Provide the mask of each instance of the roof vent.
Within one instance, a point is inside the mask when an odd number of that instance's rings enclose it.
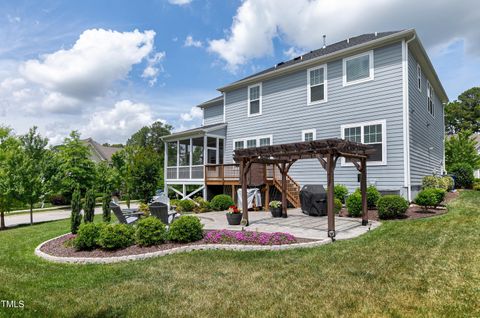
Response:
[[[294,58],[295,61],[303,59],[302,58],[302,56],[299,56]]]
[[[281,62],[277,64],[276,67],[278,67],[284,64],[284,62]]]
[[[377,37],[378,33],[379,32],[375,32],[375,37]]]
[[[326,35],[323,35],[323,47],[321,48],[325,49],[326,47]]]

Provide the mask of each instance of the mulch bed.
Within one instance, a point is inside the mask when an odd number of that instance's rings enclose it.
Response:
[[[421,207],[414,204],[411,204],[406,213],[403,217],[398,219],[414,219],[425,218],[444,214],[447,212],[446,205],[451,201],[459,196],[459,192],[458,191],[454,192],[447,192],[444,201],[441,206],[436,209],[430,209],[426,211],[421,208]],[[378,216],[378,212],[375,208],[375,210],[369,210],[369,219],[377,221],[380,220]],[[349,217],[348,213],[346,208],[342,208],[338,216],[345,217]]]
[[[69,245],[67,241],[72,239],[73,235],[69,234],[58,238],[43,245],[40,250],[43,252],[53,256],[66,257],[103,257],[101,258],[123,256],[144,254],[154,252],[167,250],[188,245],[200,245],[211,244],[204,241],[203,239],[195,242],[187,243],[181,243],[167,242],[163,244],[154,246],[146,247],[135,245],[122,249],[111,251],[96,249],[89,251],[78,251],[73,247]],[[300,238],[296,238],[296,243],[303,243],[315,241],[315,240]],[[249,243],[248,245],[261,245],[259,244],[255,244]],[[233,243],[224,243],[228,245]],[[242,245],[242,243],[234,243],[237,244]]]

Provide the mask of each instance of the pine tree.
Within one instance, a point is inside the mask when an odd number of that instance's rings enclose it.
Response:
[[[110,206],[111,196],[106,193],[105,193],[102,199],[102,209],[103,213],[102,218],[103,216],[103,222],[109,223],[111,220],[111,211]]]
[[[72,208],[71,217],[71,233],[76,234],[81,223],[82,217],[81,213],[80,215],[81,209],[81,197],[80,188],[77,186],[72,195],[71,208]]]
[[[86,192],[84,211],[84,221],[85,223],[89,223],[93,222],[94,218],[95,202],[95,193],[93,189],[91,189]]]

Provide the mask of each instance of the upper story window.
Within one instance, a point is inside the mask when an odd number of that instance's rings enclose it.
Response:
[[[272,142],[273,136],[270,135],[268,136],[250,137],[241,139],[237,139],[233,141],[233,144],[234,150],[239,149],[256,147],[267,146],[272,145]]]
[[[375,149],[375,153],[370,156],[367,161],[371,164],[382,165],[386,165],[386,121],[384,120],[371,122],[345,125],[341,125],[341,134],[343,139],[370,145]],[[345,165],[345,159],[342,157],[342,165]]]
[[[327,86],[326,88],[327,80],[327,65],[322,65],[314,68],[308,69],[308,94],[307,92],[308,98],[308,104],[314,104],[327,101]]]
[[[252,116],[261,115],[262,111],[262,86],[261,84],[257,84],[248,87],[248,117]]]
[[[343,59],[343,86],[345,86],[372,80],[374,79],[374,69],[373,50],[368,52],[364,53]]]
[[[302,141],[312,141],[316,139],[316,133],[315,129],[311,129],[307,130],[303,130],[302,133]]]
[[[434,103],[433,101],[434,91],[429,82],[427,80],[427,109],[429,113],[433,116],[435,115],[434,112]]]
[[[417,62],[417,87],[420,92],[421,90],[421,68],[419,64]]]

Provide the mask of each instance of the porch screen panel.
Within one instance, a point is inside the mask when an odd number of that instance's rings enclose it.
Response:
[[[181,140],[179,143],[179,165],[182,166],[189,166],[190,164],[190,160],[189,162],[190,156],[190,139],[185,139],[187,140]]]
[[[168,159],[167,164],[170,168],[171,167],[177,166],[177,143],[176,141],[174,142],[168,142],[167,145],[167,149]]]
[[[204,159],[203,161],[204,153],[204,141],[203,137],[199,137],[201,138],[193,138],[192,141],[192,165],[203,165]]]

